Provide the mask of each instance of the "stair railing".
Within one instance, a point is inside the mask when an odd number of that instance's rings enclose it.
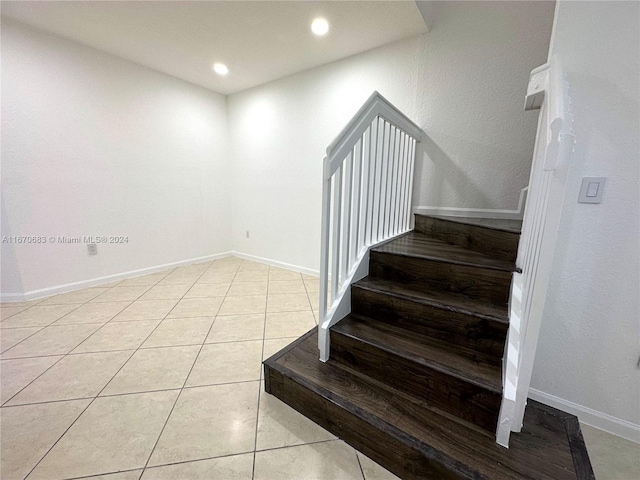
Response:
[[[508,448],[510,432],[519,432],[522,426],[552,263],[564,197],[566,178],[575,139],[571,133],[572,116],[569,110],[570,102],[567,83],[558,57],[554,55],[548,63],[532,71],[525,104],[525,110],[540,109],[537,134],[529,185],[529,193],[524,213],[522,231],[516,263],[523,273],[514,273],[509,309],[510,323],[503,361],[503,395],[496,437],[496,442]]]
[[[330,352],[329,328],[349,313],[351,308],[350,285],[368,274],[368,253],[371,246],[410,230],[411,226],[411,202],[416,149],[422,133],[421,129],[399,110],[375,91],[349,123],[327,149],[323,172],[319,320],[319,338],[320,360],[328,361]]]

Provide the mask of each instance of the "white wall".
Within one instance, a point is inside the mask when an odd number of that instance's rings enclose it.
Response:
[[[577,410],[581,420],[629,435],[633,426],[625,423],[640,424],[640,370],[635,368],[640,352],[640,267],[639,250],[640,240],[639,207],[640,129],[640,11],[638,2],[583,2],[561,1],[558,6],[551,51],[560,55],[569,79],[576,140],[576,148],[569,173],[555,257],[531,385],[540,399]],[[593,205],[577,203],[582,176],[608,176],[602,204]],[[635,431],[636,442],[640,440],[640,430]]]
[[[229,114],[234,156],[233,244],[236,251],[312,269],[318,269],[319,260],[321,169],[325,149],[373,91],[377,90],[424,128],[430,138],[424,143],[425,153],[418,163],[414,205],[513,209],[517,207],[519,192],[527,183],[534,141],[537,113],[523,111],[523,100],[530,70],[546,61],[553,16],[553,2],[448,2],[435,5],[433,30],[429,33],[270,83],[229,97]]]
[[[2,24],[2,166],[2,235],[121,235],[130,238],[126,245],[99,245],[97,256],[88,256],[86,245],[19,245],[2,249],[2,294],[27,292],[108,275],[230,251],[228,124],[224,96],[104,53],[3,19]]]

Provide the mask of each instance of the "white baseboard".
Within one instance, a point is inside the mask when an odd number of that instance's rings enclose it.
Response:
[[[469,208],[447,207],[425,206],[419,206],[413,207],[413,213],[427,215],[475,218],[503,219],[510,220],[522,220],[524,215],[524,210],[528,194],[528,187],[524,187],[520,192],[519,200],[517,209],[513,210],[503,209],[487,209]]]
[[[206,262],[217,259],[232,256],[232,251],[222,253],[189,259],[120,273],[51,287],[30,291],[23,293],[0,293],[0,301],[9,303],[14,302],[27,301],[46,297],[57,294],[70,292],[79,289],[98,286],[121,280],[158,272],[177,267]]]
[[[640,443],[640,426],[624,420],[569,401],[535,389],[530,388],[528,396],[532,399],[577,416],[580,422],[593,427],[627,439],[636,443]]]
[[[253,261],[294,271],[313,276],[319,276],[319,270],[316,270],[298,266],[274,260],[256,256],[244,253],[233,251],[235,252],[231,252],[232,255],[237,257],[242,258]]]

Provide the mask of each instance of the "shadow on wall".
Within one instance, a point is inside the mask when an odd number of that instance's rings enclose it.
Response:
[[[445,205],[452,196],[452,191],[457,197],[457,192],[464,192],[466,198],[474,199],[476,204],[471,207],[489,205],[491,201],[465,172],[428,136],[424,135],[422,140],[418,145],[418,153],[417,158],[422,160],[416,162],[416,171],[414,177],[414,185],[421,185],[421,188],[414,188],[413,195],[413,206],[422,206],[465,207],[461,205]],[[428,198],[421,198],[424,191],[428,191]]]
[[[10,242],[2,244],[1,261],[1,266],[0,291],[4,293],[21,293],[24,291],[18,265],[14,244]],[[12,234],[9,223],[3,194],[0,194],[1,210],[1,224],[2,228],[1,233],[1,237],[10,237]]]

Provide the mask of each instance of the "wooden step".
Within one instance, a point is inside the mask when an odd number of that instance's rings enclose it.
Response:
[[[530,401],[525,416],[522,433],[512,434],[509,450],[498,446],[492,436],[475,430],[429,408],[422,402],[410,399],[401,392],[380,382],[350,373],[332,360],[326,363],[318,361],[317,331],[314,329],[264,362],[266,390],[403,479],[483,479],[590,480],[594,478],[576,417]]]
[[[418,335],[409,336],[406,331],[396,326],[353,315],[349,315],[331,328],[331,359],[365,375],[383,382],[414,397],[425,401],[432,406],[480,427],[490,432],[495,432],[501,401],[501,367],[475,362],[450,350],[440,342]]]
[[[369,274],[373,277],[404,283],[417,290],[422,288],[453,292],[499,305],[507,305],[512,272],[517,270],[513,263],[489,257],[485,254],[445,242],[420,233],[409,232],[370,250]]]
[[[451,217],[443,217],[415,215],[415,231],[462,247],[487,254],[491,257],[512,263],[516,261],[520,231],[513,228],[514,221],[503,221],[488,219],[467,219]]]
[[[367,277],[351,286],[352,313],[401,327],[409,332],[416,333],[449,343],[458,353],[476,361],[500,366],[504,351],[504,345],[508,329],[508,314],[506,305],[498,306],[479,302],[459,294],[425,289],[416,290],[401,284],[371,277]]]

